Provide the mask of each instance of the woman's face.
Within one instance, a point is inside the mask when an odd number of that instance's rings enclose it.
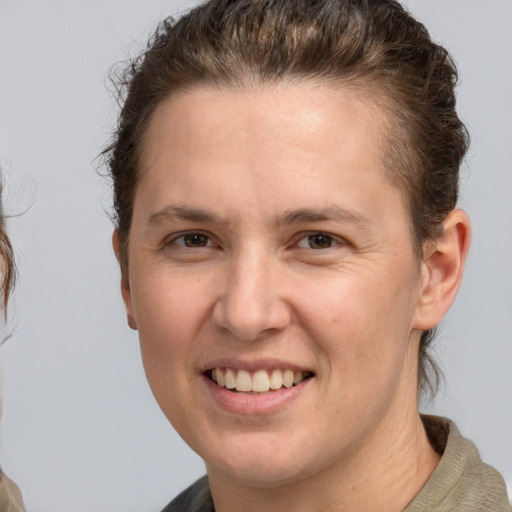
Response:
[[[161,409],[187,443],[205,460],[209,472],[267,487],[295,481],[357,458],[390,437],[411,414],[416,414],[416,380],[419,333],[415,328],[420,290],[419,265],[414,255],[409,221],[402,192],[388,182],[383,165],[384,116],[375,106],[345,91],[311,84],[232,91],[210,88],[174,94],[158,107],[144,138],[140,180],[136,191],[128,253],[128,273],[123,279],[123,294],[129,316],[139,330],[143,361],[149,382]]]

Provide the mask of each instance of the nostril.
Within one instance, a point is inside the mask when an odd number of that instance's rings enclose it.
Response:
[[[241,341],[257,341],[283,330],[290,324],[291,316],[288,306],[270,284],[268,276],[264,277],[239,280],[234,279],[232,286],[221,295],[214,306],[212,314],[213,325],[219,330],[230,333],[235,338]]]

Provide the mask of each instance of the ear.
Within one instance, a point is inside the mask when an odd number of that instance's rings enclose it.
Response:
[[[130,328],[135,330],[137,329],[131,296],[128,272],[127,262],[123,261],[122,246],[118,230],[114,230],[112,240],[113,249],[121,269],[121,292],[127,315],[127,322]]]
[[[461,282],[464,266],[470,243],[471,229],[469,218],[463,210],[453,210],[446,218],[443,223],[443,231],[441,236],[433,242],[428,242],[424,248],[424,257],[421,267],[421,277],[420,295],[417,307],[413,327],[419,330],[428,330],[438,325],[441,320],[450,307],[454,300]]]

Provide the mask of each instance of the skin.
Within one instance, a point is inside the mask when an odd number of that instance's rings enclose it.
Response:
[[[443,237],[426,246],[422,262],[414,254],[409,219],[402,191],[389,183],[383,163],[382,138],[388,125],[384,112],[350,91],[312,84],[284,84],[270,88],[231,90],[205,88],[173,94],[158,106],[143,141],[141,179],[136,190],[126,269],[122,278],[122,292],[130,324],[139,330],[142,355],[150,387],[165,415],[188,444],[205,460],[217,511],[252,510],[402,510],[418,492],[440,460],[428,442],[417,411],[417,359],[421,331],[437,324],[452,302],[458,287],[469,242],[469,223],[464,213],[456,210],[447,217]],[[218,390],[205,376],[205,370],[217,366],[264,368],[274,365],[310,371],[315,375],[297,388],[292,398],[270,412],[258,413],[251,396],[241,411],[227,409],[216,398]],[[120,256],[120,239],[114,232],[114,248]]]

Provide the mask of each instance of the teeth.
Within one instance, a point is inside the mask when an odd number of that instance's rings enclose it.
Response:
[[[269,387],[274,390],[279,389],[283,386],[283,378],[282,371],[277,369],[274,369],[271,374]]]
[[[265,392],[269,391],[270,387],[270,380],[267,371],[263,370],[258,370],[260,371],[255,372],[252,379],[252,391],[261,392]]]
[[[248,371],[243,370],[239,370],[236,379],[236,386],[235,386],[237,391],[243,391],[247,392],[252,390],[252,380],[250,375]]]
[[[226,372],[224,378],[225,383],[225,387],[228,389],[234,389],[236,385],[235,382],[235,375],[232,369],[228,368],[226,368]]]
[[[230,368],[221,369],[217,367],[211,371],[211,379],[221,387],[242,392],[253,392],[264,393],[273,390],[277,390],[283,387],[288,388],[298,384],[311,375],[309,372],[277,369],[268,370],[258,370],[252,374],[245,370],[238,370]]]
[[[287,388],[289,388],[293,386],[294,380],[294,372],[291,370],[285,370],[284,374],[283,375],[283,385]]]

